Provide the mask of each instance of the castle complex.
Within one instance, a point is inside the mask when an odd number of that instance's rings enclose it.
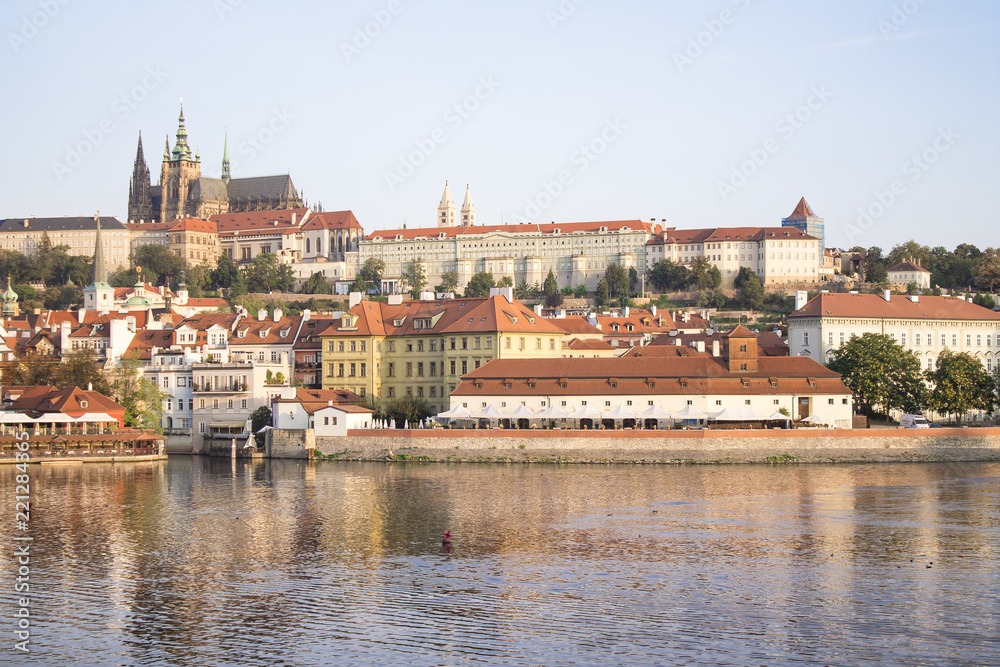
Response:
[[[220,178],[202,177],[200,153],[192,151],[188,144],[183,110],[181,106],[175,143],[171,151],[168,138],[163,155],[159,183],[152,186],[150,172],[146,163],[140,134],[129,191],[128,218],[129,222],[169,222],[179,218],[191,217],[205,219],[214,214],[301,208],[304,202],[287,175],[240,178],[232,178],[227,137],[225,140]]]

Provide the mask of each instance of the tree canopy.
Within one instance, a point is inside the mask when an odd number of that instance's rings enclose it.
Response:
[[[418,257],[407,265],[406,269],[404,269],[402,277],[410,287],[410,295],[413,300],[419,299],[420,294],[424,289],[427,284],[426,274],[422,258]]]
[[[310,277],[302,286],[301,293],[306,294],[332,294],[333,290],[332,286],[321,272],[315,272]]]
[[[919,360],[913,351],[904,348],[887,335],[883,334],[866,333],[860,337],[854,336],[836,351],[834,358],[828,365],[830,369],[842,375],[844,383],[854,392],[856,404],[868,415],[879,413],[885,415],[894,409],[917,413],[925,402],[926,389],[921,371]]]
[[[931,386],[928,403],[933,410],[941,414],[959,416],[974,410],[990,412],[995,404],[995,387],[994,380],[979,361],[967,353],[954,353],[948,349],[944,349],[937,358],[935,369],[926,373],[927,379]]]
[[[360,280],[364,281],[366,289],[362,290],[352,290],[355,291],[370,292],[380,294],[382,289],[382,280],[386,267],[385,262],[381,259],[372,257],[366,260],[362,266],[358,269],[357,276]]]
[[[285,292],[293,292],[295,280],[291,266],[280,262],[276,254],[272,253],[261,253],[249,266],[246,273],[247,291],[269,293],[274,291]]]
[[[469,281],[465,288],[464,296],[469,298],[478,297],[488,297],[490,293],[490,289],[496,286],[492,273],[486,272],[477,272]]]

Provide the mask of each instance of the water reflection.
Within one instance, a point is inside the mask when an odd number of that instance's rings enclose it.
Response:
[[[239,461],[173,457],[167,463],[32,467],[37,628],[34,657],[48,664],[444,664],[481,661],[511,664],[703,663],[726,664],[996,664],[1000,599],[996,576],[1000,552],[1000,464],[670,467],[384,464]],[[13,496],[13,469],[0,469],[0,488]],[[5,572],[13,571],[10,550],[1,551]],[[452,530],[453,543],[442,545],[443,531]]]

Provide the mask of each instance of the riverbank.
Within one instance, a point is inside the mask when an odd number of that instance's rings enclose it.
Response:
[[[315,437],[305,431],[271,431],[272,455],[278,458],[307,458],[308,445],[315,445],[314,458],[360,461],[407,460],[449,462],[506,462],[631,463],[741,463],[792,462],[815,463],[929,461],[1000,461],[1000,428],[957,428],[920,430],[884,429],[832,430],[822,429],[734,431],[728,430],[664,431],[480,430],[351,430],[346,437]]]

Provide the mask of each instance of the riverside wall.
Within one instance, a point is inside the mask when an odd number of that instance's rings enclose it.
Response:
[[[681,463],[849,462],[950,461],[1000,461],[1000,428],[959,428],[918,430],[884,429],[833,430],[822,429],[733,431],[727,430],[671,431],[478,430],[351,430],[346,437],[315,437],[302,430],[302,445],[314,445],[316,458],[371,461],[386,460],[458,462]],[[285,455],[294,454],[298,437],[283,433]]]

